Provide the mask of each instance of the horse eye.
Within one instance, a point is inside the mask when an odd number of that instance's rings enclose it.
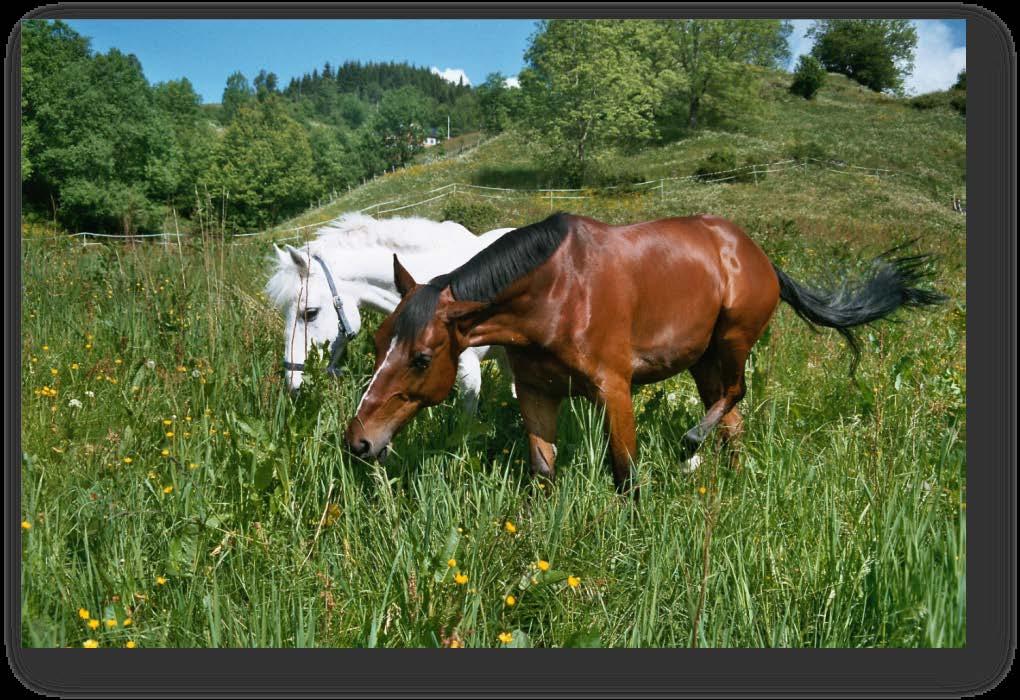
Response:
[[[431,362],[431,356],[423,352],[419,352],[414,355],[411,363],[414,368],[423,370],[427,368]]]
[[[314,321],[317,316],[319,312],[319,308],[312,308],[305,310],[303,316],[305,323],[310,323]]]

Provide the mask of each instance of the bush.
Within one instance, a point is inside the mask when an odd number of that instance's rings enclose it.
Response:
[[[445,221],[454,221],[464,226],[477,235],[503,226],[500,222],[501,212],[496,206],[486,202],[471,202],[459,199],[448,199],[441,212],[441,219]]]
[[[793,144],[787,151],[787,156],[801,162],[808,161],[812,159],[823,160],[827,160],[829,156],[825,149],[816,142],[811,141]]]
[[[909,104],[914,108],[920,110],[925,110],[941,108],[953,109],[963,115],[966,115],[966,91],[955,89],[950,90],[934,92],[923,94],[910,99]]]
[[[752,160],[745,160],[743,164],[738,163],[738,157],[730,150],[714,151],[704,160],[700,164],[694,174],[700,181],[714,181],[721,180],[727,182],[756,182],[765,178],[766,174],[763,169],[756,171],[752,169]]]
[[[801,55],[794,74],[794,80],[790,87],[792,93],[811,100],[826,81],[827,74],[822,64],[815,57],[808,55]]]

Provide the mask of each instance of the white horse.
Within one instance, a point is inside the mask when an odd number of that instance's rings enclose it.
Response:
[[[284,365],[289,388],[296,391],[303,381],[304,365],[312,346],[330,344],[330,371],[335,372],[347,342],[361,330],[361,309],[368,308],[390,314],[401,300],[394,286],[393,255],[399,253],[400,261],[416,279],[428,279],[455,269],[512,228],[497,229],[478,236],[456,222],[436,222],[419,218],[376,219],[364,214],[350,212],[317,231],[316,238],[296,248],[288,245],[283,249],[275,246],[276,267],[266,286],[266,293],[285,316]],[[469,348],[459,358],[458,381],[465,411],[475,412],[482,380],[480,360],[492,353],[489,347]]]

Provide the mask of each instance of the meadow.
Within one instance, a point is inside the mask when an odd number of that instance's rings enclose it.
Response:
[[[691,175],[712,154],[726,149],[742,164],[798,159],[799,166],[747,181],[674,180],[659,190],[589,190],[560,201],[538,194],[463,190],[396,214],[460,219],[475,230],[530,223],[558,208],[618,223],[705,211],[734,219],[796,280],[823,282],[833,270],[859,271],[870,257],[902,240],[934,255],[931,271],[950,302],[932,311],[905,313],[861,332],[865,354],[854,378],[844,344],[835,332],[815,333],[783,305],[749,359],[741,471],[733,471],[713,440],[698,472],[678,468],[679,438],[703,413],[688,375],[635,391],[642,501],[637,505],[613,491],[599,413],[580,399],[561,411],[557,483],[547,494],[528,479],[522,424],[506,378],[489,365],[478,416],[463,416],[456,396],[424,412],[398,437],[386,465],[366,465],[342,450],[342,434],[372,370],[372,339],[365,332],[349,346],[346,374],[338,381],[313,370],[295,398],[281,384],[282,320],[261,292],[270,268],[272,235],[223,242],[193,221],[183,242],[83,245],[23,234],[21,560],[22,641],[26,646],[177,647],[513,647],[517,646],[886,647],[964,646],[966,639],[966,391],[965,216],[952,209],[952,197],[964,193],[964,119],[950,109],[919,110],[834,77],[812,103],[785,94],[777,78],[764,110],[732,128],[613,157],[620,182]],[[418,201],[448,182],[526,188],[544,186],[541,154],[522,138],[506,133],[450,158],[417,164],[376,180],[288,223],[299,226],[387,200]]]

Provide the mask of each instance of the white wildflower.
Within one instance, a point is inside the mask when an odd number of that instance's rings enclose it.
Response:
[[[90,399],[95,397],[95,392],[91,390],[87,390],[86,389],[85,394]]]
[[[155,369],[156,364],[154,360],[150,359],[145,361],[145,365],[149,370]]]
[[[81,401],[75,398],[71,398],[68,403],[68,407],[77,409],[82,407],[83,405]]]
[[[197,369],[193,369],[190,375],[194,378],[198,378],[202,375],[201,374],[200,370]]]

